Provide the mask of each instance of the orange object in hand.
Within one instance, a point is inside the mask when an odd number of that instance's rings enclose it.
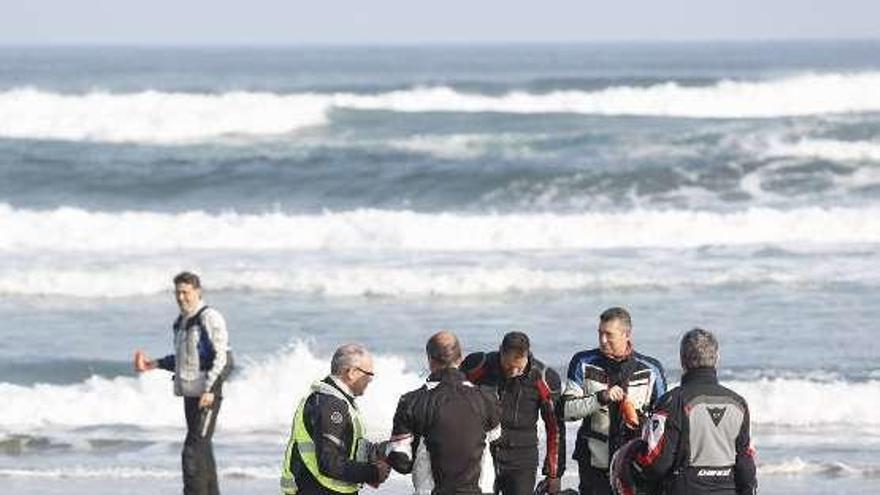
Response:
[[[143,352],[138,349],[134,354],[133,364],[135,371],[142,372],[147,370],[146,358]]]
[[[619,404],[621,415],[627,426],[632,429],[637,429],[639,426],[639,417],[633,403],[626,396]]]

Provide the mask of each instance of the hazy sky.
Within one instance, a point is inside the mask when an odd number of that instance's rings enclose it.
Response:
[[[57,44],[82,43],[135,44],[281,44],[317,43],[344,44],[366,43],[379,44],[450,42],[560,41],[565,42],[635,40],[710,40],[880,38],[880,0],[534,0],[530,1],[508,0],[178,0],[0,0],[0,44]]]

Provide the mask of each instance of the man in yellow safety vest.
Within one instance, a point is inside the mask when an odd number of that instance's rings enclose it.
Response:
[[[354,398],[362,395],[374,376],[372,356],[362,345],[346,344],[337,349],[332,359],[330,375],[312,385],[308,394],[300,403],[295,414],[282,468],[281,491],[282,495],[328,495],[357,493],[364,482],[376,486],[387,478],[390,468],[380,453],[381,448],[365,439],[365,429]]]

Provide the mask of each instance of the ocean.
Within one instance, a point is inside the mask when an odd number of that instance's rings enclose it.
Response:
[[[466,351],[493,350],[510,329],[529,333],[536,356],[563,372],[574,352],[596,346],[598,314],[608,306],[623,305],[633,314],[635,348],[663,361],[672,383],[679,381],[678,339],[694,325],[714,330],[721,343],[720,379],[750,401],[762,494],[872,494],[880,491],[880,342],[880,304],[880,41],[761,43],[209,48],[5,47],[0,54],[0,494],[179,494],[183,409],[164,371],[137,376],[130,368],[135,348],[157,357],[171,352],[171,325],[176,315],[170,278],[185,268],[201,274],[207,302],[225,314],[239,367],[227,384],[215,440],[222,490],[228,494],[277,493],[280,466],[295,404],[312,381],[326,374],[334,347],[350,341],[365,343],[377,356],[377,376],[361,401],[371,438],[387,437],[397,397],[425,379],[424,341],[441,327],[458,333]],[[408,479],[394,474],[379,492],[407,494]],[[564,486],[577,487],[576,466],[570,460]],[[577,424],[568,424],[569,451]]]

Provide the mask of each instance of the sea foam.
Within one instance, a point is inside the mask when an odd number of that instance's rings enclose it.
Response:
[[[230,135],[267,136],[286,134],[308,127],[326,124],[333,108],[402,112],[489,112],[523,114],[554,113],[699,118],[773,118],[838,113],[874,112],[880,110],[880,72],[808,74],[771,80],[749,81],[723,80],[707,86],[684,86],[672,82],[646,87],[615,86],[595,91],[572,90],[537,93],[513,91],[500,95],[487,95],[461,92],[445,86],[421,87],[376,94],[332,93],[270,93],[266,92],[188,93],[149,91],[134,93],[115,93],[96,91],[84,94],[63,94],[30,88],[15,88],[0,93],[0,136],[10,138],[54,139],[117,142],[173,143],[211,140]]]

